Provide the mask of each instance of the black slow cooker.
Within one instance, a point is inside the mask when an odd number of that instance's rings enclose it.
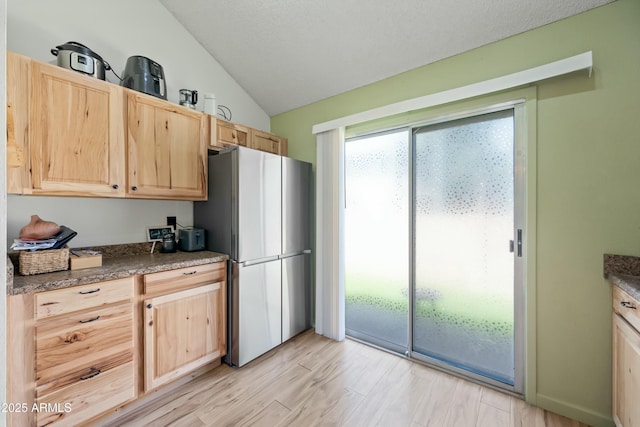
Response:
[[[74,41],[70,41],[51,50],[52,55],[57,56],[57,65],[67,69],[73,70],[98,79],[105,80],[105,71],[111,69],[110,65],[99,55],[84,45]]]

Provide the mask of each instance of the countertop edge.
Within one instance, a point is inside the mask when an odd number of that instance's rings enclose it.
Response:
[[[627,255],[607,254],[603,254],[603,268],[604,278],[611,284],[617,286],[634,298],[640,301],[640,257]]]
[[[609,282],[613,285],[617,286],[635,299],[640,301],[640,276],[633,276],[624,274],[610,273],[606,277]]]
[[[224,261],[229,259],[228,255],[207,251],[159,255],[139,255],[128,257],[116,257],[103,260],[103,266],[89,269],[57,272],[30,276],[12,276],[11,286],[9,286],[9,272],[7,272],[7,295],[11,296],[48,291],[93,283],[120,279],[135,276]]]

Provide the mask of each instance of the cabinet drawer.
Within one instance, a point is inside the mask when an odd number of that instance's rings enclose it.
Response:
[[[122,279],[96,283],[57,290],[39,293],[35,295],[36,313],[36,319],[41,319],[67,313],[105,305],[121,301],[129,300],[133,297],[134,277]]]
[[[130,302],[78,314],[69,315],[61,318],[37,324],[36,329],[36,386],[40,386],[48,382],[112,359],[117,355],[128,354],[131,361],[133,350],[133,304]]]
[[[614,312],[618,313],[633,326],[636,330],[640,331],[640,303],[623,290],[616,286],[613,286],[613,308]]]
[[[214,283],[222,281],[226,282],[226,262],[216,262],[218,263],[207,264],[190,267],[162,272],[148,274],[144,276],[144,291],[145,295],[157,295],[189,288],[200,285]]]
[[[84,379],[59,390],[36,399],[37,406],[43,410],[37,413],[37,426],[43,426],[59,425],[70,426],[77,425],[123,403],[135,398],[134,375],[134,362],[130,362],[94,376],[88,375]]]

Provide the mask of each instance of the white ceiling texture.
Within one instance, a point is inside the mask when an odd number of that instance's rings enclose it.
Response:
[[[511,36],[588,10],[614,0],[231,0],[159,0],[270,116],[278,114]]]

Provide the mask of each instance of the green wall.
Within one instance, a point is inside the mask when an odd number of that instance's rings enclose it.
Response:
[[[271,122],[271,131],[289,137],[289,152],[292,157],[315,162],[315,137],[310,133],[313,125],[380,106],[504,75],[591,50],[595,59],[592,79],[578,73],[538,83],[537,104],[537,234],[535,304],[537,323],[530,329],[536,333],[536,390],[529,400],[542,407],[594,425],[611,425],[611,293],[602,273],[602,257],[605,252],[640,256],[640,0],[619,0],[612,3],[556,23],[512,37],[274,117]]]

